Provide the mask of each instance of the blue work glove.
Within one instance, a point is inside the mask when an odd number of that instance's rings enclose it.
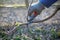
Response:
[[[44,5],[38,2],[37,3],[33,3],[29,8],[28,13],[28,22],[31,22],[35,17],[41,13],[44,8],[45,10],[45,7],[43,6]]]
[[[28,16],[29,19],[27,20],[30,22],[38,15],[39,15],[44,8],[45,7],[49,8],[52,4],[56,2],[58,0],[40,0],[36,3],[34,3],[29,7],[28,14],[29,18]]]

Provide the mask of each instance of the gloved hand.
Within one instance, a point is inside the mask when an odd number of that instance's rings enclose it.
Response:
[[[37,2],[38,3],[34,3],[29,7],[28,14],[28,22],[31,22],[36,16],[40,14],[43,9],[45,8],[41,3]]]

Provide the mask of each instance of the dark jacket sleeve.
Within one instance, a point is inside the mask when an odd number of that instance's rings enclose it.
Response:
[[[58,0],[39,0],[40,4],[41,3],[48,8],[49,7]]]

